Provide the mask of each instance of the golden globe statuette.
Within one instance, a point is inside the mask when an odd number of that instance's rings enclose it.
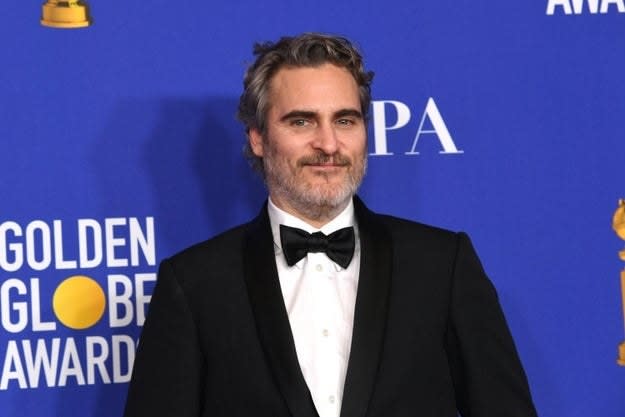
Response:
[[[619,206],[613,216],[613,228],[616,233],[621,239],[625,240],[625,200],[621,199],[619,201]],[[624,319],[625,321],[625,269],[621,271],[621,284],[623,308]],[[619,356],[617,363],[622,366],[625,366],[625,341],[619,345]],[[619,256],[621,260],[625,261],[625,249],[619,252]]]
[[[41,25],[56,28],[81,28],[89,26],[92,20],[89,14],[88,4],[81,0],[47,0],[42,6],[42,10]]]

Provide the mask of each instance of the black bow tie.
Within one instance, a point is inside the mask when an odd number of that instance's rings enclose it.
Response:
[[[311,234],[301,229],[280,225],[280,234],[282,249],[287,263],[290,267],[306,256],[308,252],[325,252],[328,257],[343,268],[347,268],[353,258],[355,243],[355,239],[353,227],[347,227],[326,235],[321,232],[316,232]]]

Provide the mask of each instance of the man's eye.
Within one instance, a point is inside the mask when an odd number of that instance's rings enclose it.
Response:
[[[353,125],[354,123],[354,121],[350,119],[338,119],[337,122],[337,124],[346,126]]]
[[[291,121],[291,125],[299,127],[300,126],[306,126],[308,123],[309,122],[305,119],[294,119]]]

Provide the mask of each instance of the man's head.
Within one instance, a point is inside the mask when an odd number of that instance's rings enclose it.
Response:
[[[311,220],[330,217],[345,206],[361,182],[366,163],[366,121],[370,100],[370,84],[373,74],[364,70],[362,58],[356,49],[344,38],[318,34],[306,34],[291,38],[282,38],[276,43],[266,43],[255,47],[256,61],[249,67],[244,80],[244,91],[240,100],[238,117],[245,125],[248,138],[246,153],[255,168],[263,174],[273,201],[281,208]]]

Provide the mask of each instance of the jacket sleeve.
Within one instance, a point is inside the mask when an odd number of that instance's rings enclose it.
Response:
[[[467,235],[460,232],[457,236],[457,248],[452,280],[449,319],[446,339],[458,410],[463,417],[536,417],[536,411],[532,401],[528,383],[494,288],[484,271]]]
[[[203,358],[200,350],[197,329],[183,289],[170,262],[166,260],[161,263],[156,285],[153,294],[145,324],[141,334],[134,364],[125,410],[124,417],[172,417],[198,417],[201,412],[201,402]]]

